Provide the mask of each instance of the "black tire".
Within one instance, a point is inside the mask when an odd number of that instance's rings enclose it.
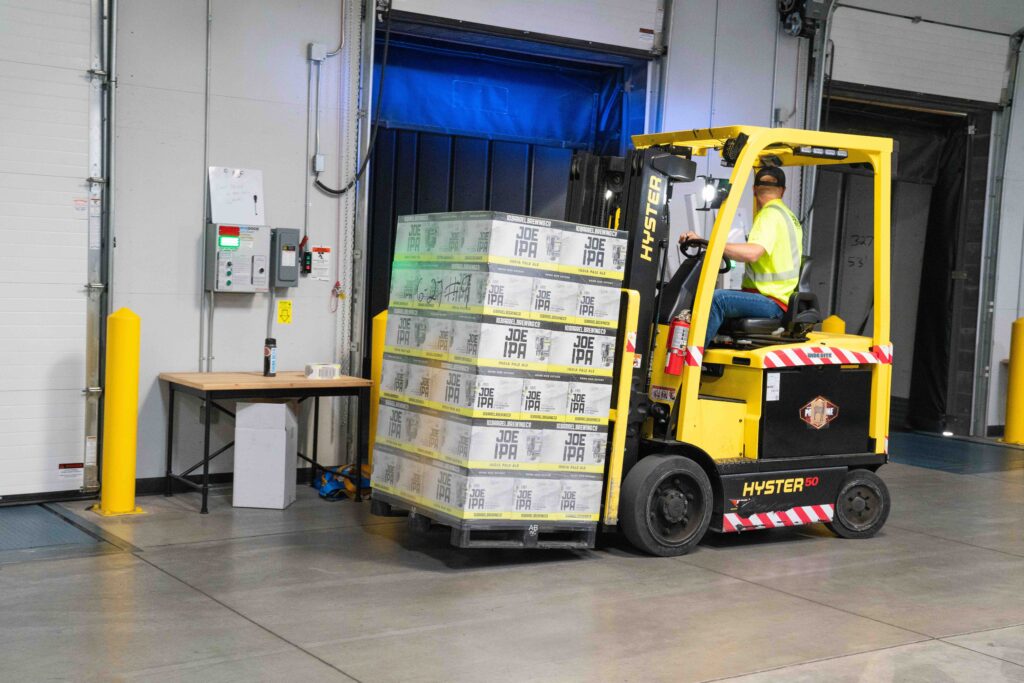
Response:
[[[861,469],[850,470],[841,483],[835,504],[833,522],[825,524],[829,529],[842,538],[855,539],[869,538],[877,533],[884,525],[890,512],[891,500],[887,487],[882,479],[872,472]]]
[[[642,459],[629,471],[622,486],[620,498],[620,525],[627,539],[637,548],[651,554],[664,557],[685,555],[705,536],[710,523],[714,499],[710,480],[702,468],[695,462],[682,456],[668,455],[653,455]]]

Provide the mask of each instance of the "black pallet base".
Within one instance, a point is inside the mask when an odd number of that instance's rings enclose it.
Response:
[[[552,549],[587,549],[595,547],[597,534],[597,523],[573,522],[473,521],[461,520],[430,509],[416,507],[398,498],[378,491],[373,491],[371,511],[374,515],[387,516],[408,513],[410,529],[426,531],[432,523],[448,527],[450,531],[450,541],[453,546],[461,548],[529,548]]]
[[[578,525],[532,524],[525,527],[512,528],[501,526],[482,525],[451,527],[451,545],[461,548],[532,548],[555,549],[589,549],[595,546],[598,525],[594,524],[585,527]]]

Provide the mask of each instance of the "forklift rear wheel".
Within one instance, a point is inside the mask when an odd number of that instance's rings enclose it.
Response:
[[[888,490],[882,479],[869,470],[855,469],[848,473],[841,484],[835,505],[833,521],[825,525],[841,538],[858,539],[871,537],[881,529],[888,517],[891,503]]]
[[[713,496],[711,484],[705,471],[695,462],[682,456],[668,455],[652,455],[642,459],[630,470],[623,483],[621,491],[620,522],[626,538],[636,547],[651,554],[666,557],[686,554],[703,538],[710,524],[713,504]]]

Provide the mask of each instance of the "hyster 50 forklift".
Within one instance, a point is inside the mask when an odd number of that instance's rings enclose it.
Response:
[[[630,237],[624,281],[624,315],[602,518],[605,527],[619,526],[633,545],[658,556],[682,555],[692,549],[708,531],[731,532],[823,522],[841,538],[868,538],[886,522],[891,502],[886,486],[875,473],[886,461],[892,353],[889,337],[891,139],[780,128],[725,127],[637,136],[627,157],[608,158],[579,153],[573,158],[566,220],[625,229]],[[795,167],[820,164],[856,164],[874,171],[874,308],[872,337],[814,331],[821,320],[815,295],[801,286],[791,297],[783,319],[728,319],[708,349],[702,346],[716,282],[732,265],[722,257],[729,230],[742,197],[728,188],[744,188],[754,169],[769,166]],[[684,261],[672,277],[666,278],[669,237],[668,206],[673,183],[695,180],[697,158],[714,149],[732,170],[728,183],[712,184],[721,204],[708,239],[681,244]]]
[[[565,220],[626,231],[628,240],[601,518],[603,529],[621,528],[630,543],[660,557],[686,554],[710,531],[733,532],[823,522],[839,536],[858,539],[873,535],[884,525],[891,505],[887,488],[875,472],[886,463],[892,353],[889,337],[890,191],[892,143],[890,139],[779,128],[727,127],[636,136],[626,157],[600,157],[580,152],[573,157]],[[795,167],[820,164],[856,164],[874,172],[874,300],[872,337],[814,330],[821,321],[816,296],[801,286],[792,296],[783,319],[728,319],[708,349],[701,345],[719,275],[733,265],[722,258],[728,234],[742,197],[728,188],[744,188],[755,169],[767,166]],[[713,184],[719,209],[708,239],[684,243],[682,264],[670,278],[667,273],[668,253],[681,246],[670,243],[668,206],[674,183],[696,180],[696,161],[714,149],[731,172],[729,180]],[[378,368],[384,341],[377,340],[375,355]],[[375,511],[384,514],[389,506],[375,499]]]

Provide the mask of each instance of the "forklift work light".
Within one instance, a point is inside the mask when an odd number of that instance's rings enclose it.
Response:
[[[704,180],[705,184],[701,191],[702,206],[695,210],[702,211],[707,211],[719,208],[728,196],[731,186],[727,179],[723,178],[715,178],[711,176],[697,176]]]
[[[795,156],[804,156],[818,158],[824,158],[845,159],[849,156],[847,150],[834,148],[805,146],[799,146],[792,151]]]

